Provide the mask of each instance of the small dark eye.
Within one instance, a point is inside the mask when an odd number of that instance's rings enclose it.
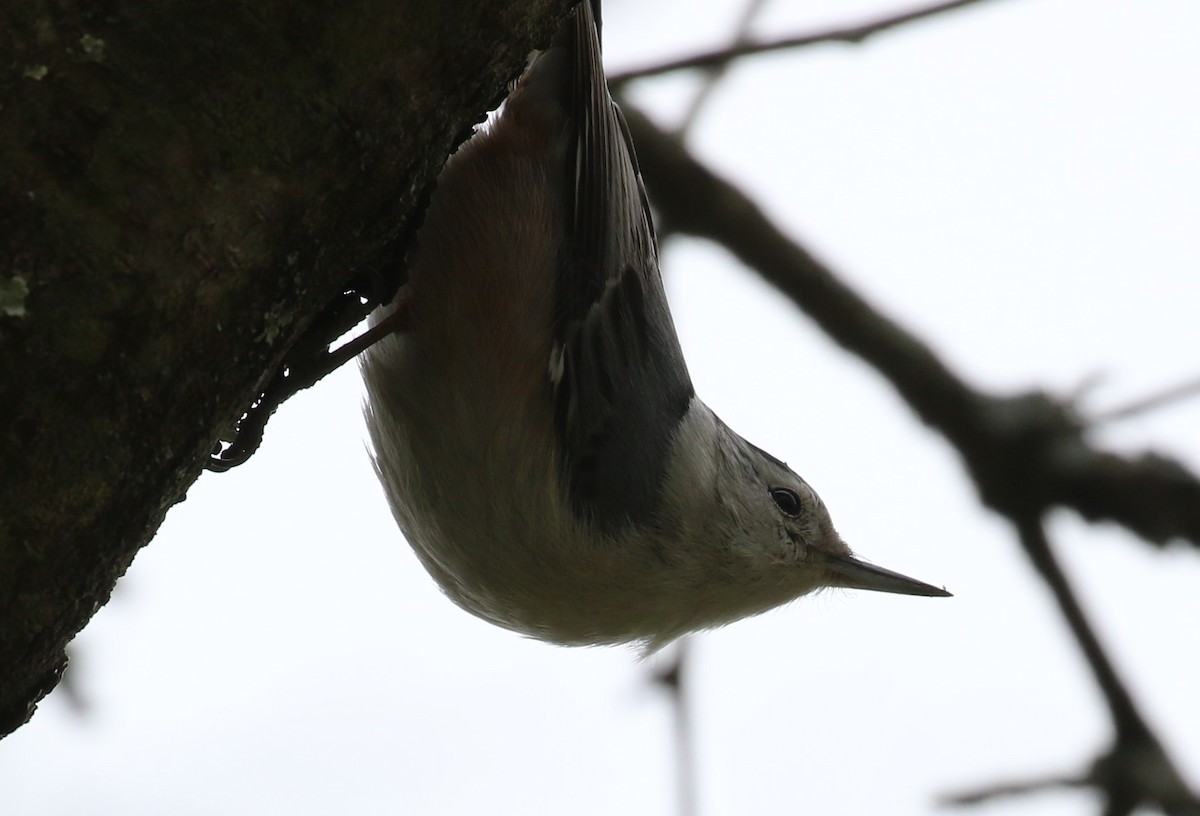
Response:
[[[780,511],[789,517],[795,518],[801,513],[801,502],[799,497],[795,491],[789,488],[776,487],[770,489],[770,495]]]

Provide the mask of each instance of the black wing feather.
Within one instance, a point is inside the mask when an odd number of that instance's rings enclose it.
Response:
[[[567,179],[571,186],[567,208],[567,239],[555,286],[554,336],[562,364],[555,383],[556,422],[564,460],[564,479],[574,509],[605,530],[648,521],[656,510],[672,439],[694,393],[668,308],[658,266],[657,245],[645,191],[624,119],[609,93],[601,62],[598,16],[585,1],[576,9],[558,46],[567,48],[566,119],[575,150],[567,150]]]

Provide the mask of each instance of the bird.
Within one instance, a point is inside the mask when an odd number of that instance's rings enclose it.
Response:
[[[359,358],[366,393],[364,409],[373,464],[399,527],[424,567],[452,601],[481,619],[533,638],[568,646],[629,644],[651,652],[685,634],[726,625],[829,586],[924,596],[949,596],[949,592],[858,559],[836,531],[825,505],[812,487],[785,463],[736,434],[696,395],[665,295],[651,210],[624,117],[610,94],[601,59],[599,1],[585,0],[574,7],[550,45],[533,58],[499,110],[446,161],[407,259],[408,278],[394,302],[378,309],[371,320],[396,326]]]

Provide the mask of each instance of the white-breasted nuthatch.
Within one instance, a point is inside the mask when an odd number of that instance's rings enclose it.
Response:
[[[378,473],[400,527],[423,564],[454,602],[483,619],[536,638],[572,645],[638,642],[652,649],[692,630],[719,626],[779,605],[820,587],[848,587],[914,595],[947,596],[943,590],[856,559],[835,531],[822,500],[800,476],[728,428],[694,393],[664,294],[650,212],[623,117],[608,92],[601,61],[597,8],[585,1],[576,8],[551,47],[534,60],[497,116],[449,158],[408,261],[409,280],[395,307],[404,310],[403,329],[383,338],[363,356],[368,425]]]

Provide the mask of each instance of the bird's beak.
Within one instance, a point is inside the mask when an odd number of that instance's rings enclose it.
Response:
[[[860,589],[899,594],[934,597],[953,597],[949,592],[890,570],[875,566],[850,556],[826,555],[826,567],[834,574],[830,585],[843,588]]]

